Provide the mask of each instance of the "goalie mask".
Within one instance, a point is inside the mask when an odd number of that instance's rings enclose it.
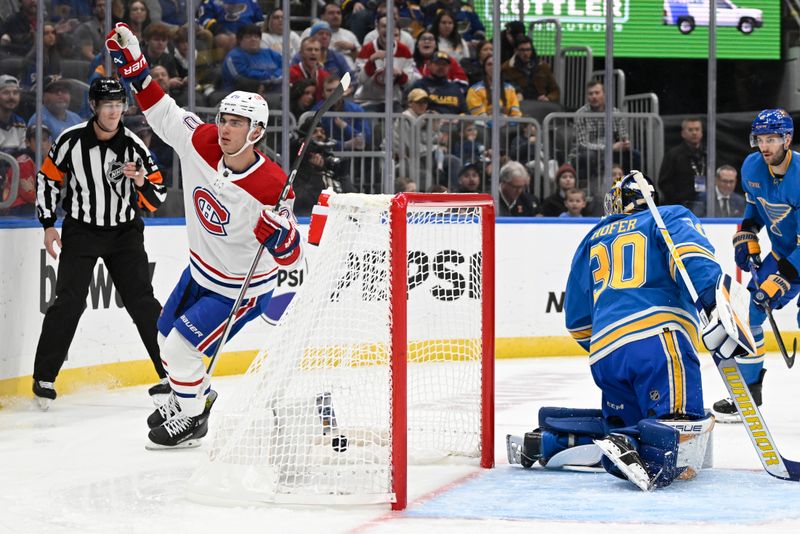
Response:
[[[250,123],[247,135],[246,140],[241,149],[231,156],[237,156],[249,146],[258,142],[264,136],[269,116],[269,108],[267,102],[259,94],[242,91],[235,91],[223,99],[220,103],[218,112],[216,116],[216,123],[219,127],[221,116],[224,114],[230,114],[240,116],[248,119]],[[262,132],[257,137],[253,139],[253,134],[259,126]]]
[[[633,171],[617,181],[606,195],[604,203],[604,207],[605,215],[620,214],[627,214],[648,209],[644,196],[634,178],[633,173],[639,171]],[[658,198],[657,193],[652,181],[649,177],[642,175],[649,185],[650,194],[653,198],[654,203],[658,205]]]

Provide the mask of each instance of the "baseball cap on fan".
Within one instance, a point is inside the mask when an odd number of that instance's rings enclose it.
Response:
[[[19,89],[20,88],[19,84],[19,80],[15,77],[10,75],[5,74],[0,76],[0,90],[10,87]]]
[[[34,139],[36,135],[36,125],[34,124],[26,128],[26,140]],[[42,130],[42,137],[45,139],[52,138],[52,133],[50,129],[44,122],[41,126]],[[0,85],[0,88],[2,88],[2,85]]]
[[[440,50],[436,52],[435,53],[432,58],[431,61],[436,62],[445,62],[449,64],[451,59],[450,55],[446,52]]]
[[[458,173],[458,177],[460,177],[470,170],[474,170],[480,174],[481,170],[481,166],[480,162],[474,161],[468,161],[463,164]]]
[[[332,29],[328,22],[324,21],[319,21],[312,26],[310,30],[310,36],[314,36],[320,31],[326,31],[332,34]]]
[[[415,88],[410,91],[407,98],[408,102],[414,102],[429,101],[429,94],[423,89],[419,88]]]

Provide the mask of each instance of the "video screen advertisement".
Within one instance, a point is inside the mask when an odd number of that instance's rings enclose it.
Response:
[[[636,58],[708,58],[708,30],[711,0],[613,0],[614,24],[614,56]],[[722,59],[780,59],[780,0],[717,0],[717,58]],[[532,21],[545,18],[558,18],[562,27],[562,46],[591,46],[594,56],[603,56],[605,52],[605,0],[500,0],[501,21],[519,20],[518,8],[523,9],[526,26]],[[491,34],[493,1],[489,0],[474,0],[475,9]]]

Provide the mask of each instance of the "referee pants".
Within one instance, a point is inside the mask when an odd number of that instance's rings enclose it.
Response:
[[[136,327],[159,377],[165,377],[157,341],[157,321],[162,307],[154,296],[143,238],[144,223],[139,217],[131,222],[114,227],[104,228],[90,225],[65,217],[61,232],[62,248],[57,273],[56,298],[45,314],[36,353],[33,378],[41,381],[54,382],[66,358],[80,318],[85,309],[88,291],[97,258],[102,258],[127,311]],[[97,324],[95,328],[106,328],[101,324]]]

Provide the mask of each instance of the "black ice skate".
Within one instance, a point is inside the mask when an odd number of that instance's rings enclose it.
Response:
[[[717,422],[724,423],[741,423],[741,418],[735,404],[731,398],[727,398],[716,402],[712,405],[712,410]],[[756,405],[760,407],[762,403],[762,391],[763,379],[767,369],[761,369],[758,381],[748,385],[752,398]]]
[[[168,395],[166,402],[157,407],[157,408],[147,419],[148,428],[152,429],[161,426],[164,422],[178,414],[180,410],[177,401],[177,397],[173,394]]]
[[[217,397],[217,393],[212,389],[207,397],[204,411],[199,416],[188,416],[181,413],[174,394],[170,396],[171,400],[163,407],[156,410],[148,419],[148,425],[156,421],[160,416],[165,418],[162,424],[151,429],[148,435],[150,441],[145,447],[150,450],[188,448],[200,446],[200,440],[208,433],[208,421],[211,409]]]
[[[592,440],[624,475],[630,481],[642,490],[647,491],[651,490],[654,484],[654,480],[649,475],[645,464],[638,453],[631,445],[626,437],[622,435],[613,433],[602,438]]]
[[[47,411],[49,408],[52,401],[56,399],[57,395],[53,382],[39,381],[34,379],[33,384],[33,391],[38,407],[43,411]]]
[[[165,377],[159,381],[159,382],[148,389],[148,393],[156,406],[161,406],[170,399],[168,399],[172,391],[167,377]]]

